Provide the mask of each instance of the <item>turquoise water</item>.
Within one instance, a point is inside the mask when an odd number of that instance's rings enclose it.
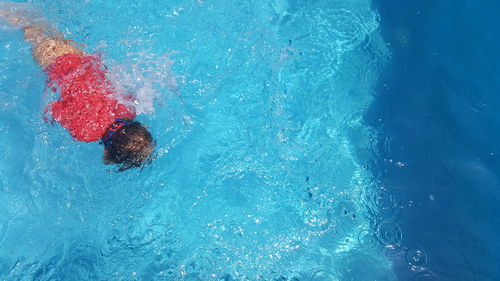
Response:
[[[390,53],[379,34],[379,18],[370,1],[202,1],[32,1],[69,39],[84,43],[87,53],[101,53],[110,70],[110,78],[122,92],[133,93],[138,99],[139,120],[149,126],[157,142],[156,160],[144,169],[115,173],[113,168],[102,164],[102,148],[96,143],[76,143],[60,125],[44,122],[44,106],[57,96],[45,90],[45,76],[32,60],[28,44],[22,40],[22,32],[3,26],[0,39],[0,146],[0,201],[4,211],[0,213],[0,277],[7,280],[394,280],[390,251],[401,251],[401,228],[392,216],[404,205],[381,187],[368,168],[376,154],[377,132],[363,122],[363,116],[374,100],[375,83]]]

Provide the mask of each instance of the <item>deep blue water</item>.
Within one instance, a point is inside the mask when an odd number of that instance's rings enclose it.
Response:
[[[492,280],[500,280],[500,221],[498,217],[500,213],[500,148],[498,140],[500,135],[500,82],[498,75],[500,68],[500,41],[498,35],[500,5],[499,1],[477,1],[455,0],[431,1],[379,0],[374,3],[381,16],[381,29],[384,39],[391,45],[392,59],[378,85],[376,100],[365,119],[383,134],[379,143],[380,154],[374,171],[382,180],[381,184],[391,192],[401,194],[405,202],[412,201],[413,207],[401,209],[399,221],[407,226],[404,242],[405,248],[416,248],[407,257],[396,255],[397,262],[394,269],[400,280]],[[413,263],[427,267],[425,274],[408,268],[408,258],[419,256]],[[404,167],[394,166],[397,161],[405,163]]]

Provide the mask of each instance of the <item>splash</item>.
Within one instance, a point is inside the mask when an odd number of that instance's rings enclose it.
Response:
[[[177,77],[172,69],[175,61],[170,58],[176,52],[170,52],[161,55],[145,52],[133,53],[127,54],[127,62],[119,62],[113,61],[109,63],[110,69],[108,77],[113,84],[120,95],[117,97],[120,101],[133,107],[137,114],[154,114],[156,106],[164,104],[168,97],[175,94],[178,88]],[[125,100],[125,96],[133,96],[132,102]]]

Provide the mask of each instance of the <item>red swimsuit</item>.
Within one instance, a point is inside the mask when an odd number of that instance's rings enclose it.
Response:
[[[114,88],[110,82],[106,77],[106,70],[99,58],[94,56],[81,56],[73,54],[66,54],[55,59],[53,63],[45,69],[52,85],[57,85],[60,90],[60,96],[59,100],[52,102],[48,107],[53,119],[58,122],[69,131],[72,137],[80,141],[91,142],[99,140],[104,134],[106,130],[113,122],[116,118],[131,119],[135,118],[135,112],[121,103],[114,97],[115,93]]]

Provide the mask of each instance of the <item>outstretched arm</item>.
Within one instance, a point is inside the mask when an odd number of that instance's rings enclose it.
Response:
[[[35,20],[37,21],[31,19],[28,12],[13,8],[11,9],[5,9],[0,11],[0,17],[4,19],[8,24],[24,29],[24,39],[32,44],[32,53],[35,60],[42,68],[45,68],[54,62],[57,57],[67,54],[73,54],[82,55],[85,53],[74,45],[69,40],[65,40],[60,33],[53,29],[45,21]]]

